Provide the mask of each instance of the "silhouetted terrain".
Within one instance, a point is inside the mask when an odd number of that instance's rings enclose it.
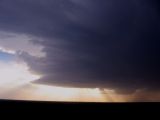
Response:
[[[94,103],[90,103],[84,102],[86,103],[80,102],[52,102],[34,101],[28,101],[10,100],[0,100],[0,112],[15,112],[22,113],[20,112],[35,113],[33,112],[40,113],[46,113],[44,112],[53,113],[61,113],[65,112],[68,113],[72,112],[77,113],[92,113],[96,112],[100,113],[121,112],[119,113],[129,112],[140,113],[144,112],[145,113],[149,113],[153,112],[160,113],[160,111],[158,111],[160,106],[160,103]]]

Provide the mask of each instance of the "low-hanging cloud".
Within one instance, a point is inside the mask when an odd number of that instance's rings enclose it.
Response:
[[[116,90],[119,92],[128,92],[143,88],[159,90],[160,82],[160,69],[160,52],[159,43],[160,35],[159,10],[157,6],[158,1],[128,0],[123,0],[119,1],[115,0],[67,0],[13,0],[0,0],[0,30],[7,32],[12,32],[20,34],[29,34],[41,38],[41,40],[31,40],[35,44],[43,45],[44,49],[42,51],[46,53],[46,57],[40,58],[31,55],[26,52],[22,52],[18,55],[27,62],[31,70],[42,75],[41,79],[37,80],[37,83],[62,86],[96,88],[96,87],[103,88],[111,88]]]

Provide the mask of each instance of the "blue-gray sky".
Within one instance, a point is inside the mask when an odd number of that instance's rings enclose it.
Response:
[[[4,62],[9,61],[10,61],[14,59],[15,56],[14,55],[3,52],[0,52],[0,61],[6,61]]]
[[[160,11],[159,6],[160,4],[158,0],[77,0],[4,0],[0,0],[0,31],[7,33],[12,33],[16,35],[30,36],[29,41],[36,45],[41,46],[41,52],[45,53],[45,56],[41,57],[37,56],[40,50],[35,54],[32,46],[23,44],[24,47],[18,47],[22,44],[17,41],[9,41],[0,47],[15,50],[18,56],[26,62],[30,68],[30,70],[43,76],[35,82],[37,83],[73,87],[100,88],[110,88],[115,90],[119,93],[128,93],[136,91],[138,89],[147,89],[153,91],[159,90],[160,84],[160,40]],[[19,41],[23,41],[22,36]],[[8,43],[13,43],[13,46]]]

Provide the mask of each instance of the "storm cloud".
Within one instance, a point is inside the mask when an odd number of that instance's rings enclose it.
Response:
[[[42,76],[36,83],[46,84],[58,86],[76,87],[85,88],[110,88],[115,90],[118,92],[131,92],[140,89],[159,90],[160,84],[160,40],[160,12],[159,7],[160,3],[156,0],[120,0],[122,1],[114,0],[36,0],[0,0],[0,31],[11,32],[17,34],[24,34],[34,36],[41,39],[34,39],[31,41],[35,44],[43,46],[43,52],[47,55],[44,57],[37,57],[23,51],[17,54],[30,66],[30,70]]]

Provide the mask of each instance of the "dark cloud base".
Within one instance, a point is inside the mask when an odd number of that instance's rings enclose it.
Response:
[[[40,44],[44,46],[44,51],[46,54],[46,58],[37,58],[25,53],[21,53],[20,56],[27,62],[31,69],[33,71],[42,75],[42,78],[35,82],[52,85],[58,85],[74,87],[89,87],[112,88],[124,92],[132,91],[143,88],[157,90],[160,86],[160,42],[159,43],[160,35],[160,16],[159,1],[155,0],[151,1],[147,0],[123,0],[119,1],[115,0],[67,0],[69,1],[63,0],[33,0],[0,0],[0,30],[5,31],[9,31],[17,33],[23,33],[39,37],[42,39],[40,40],[33,40],[33,44]]]

